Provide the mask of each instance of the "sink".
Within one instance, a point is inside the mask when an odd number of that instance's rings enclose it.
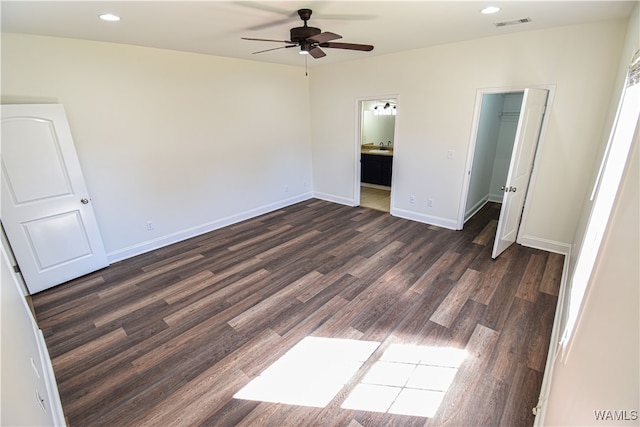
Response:
[[[373,150],[368,150],[369,153],[390,153],[390,150],[384,149],[386,150],[378,149],[371,149]]]

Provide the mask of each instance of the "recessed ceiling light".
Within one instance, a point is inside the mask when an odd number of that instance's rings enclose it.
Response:
[[[481,13],[486,14],[491,14],[496,13],[501,10],[500,9],[499,7],[491,6],[490,6],[481,10]]]
[[[109,13],[105,13],[107,14],[102,14],[98,17],[101,19],[107,21],[115,22],[120,20],[120,17],[116,15]]]

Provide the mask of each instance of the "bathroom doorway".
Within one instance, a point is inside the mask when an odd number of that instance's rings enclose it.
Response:
[[[393,170],[396,136],[397,96],[385,96],[358,100],[357,104],[359,121],[358,126],[356,162],[356,176],[355,201],[357,205],[387,212],[391,212]]]

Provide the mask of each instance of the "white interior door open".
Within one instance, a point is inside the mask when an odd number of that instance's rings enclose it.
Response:
[[[63,106],[55,104],[38,105],[3,105],[1,133],[2,203],[0,217],[30,293],[35,293],[109,265],[84,180]]]
[[[494,259],[515,242],[517,236],[534,160],[547,100],[548,91],[543,89],[525,89],[522,105],[506,182],[503,188],[504,192],[503,198],[492,255]]]

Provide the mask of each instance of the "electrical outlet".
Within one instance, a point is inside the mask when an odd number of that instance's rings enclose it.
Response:
[[[409,196],[409,203],[411,204],[415,204],[416,200],[416,199],[414,195],[410,195],[412,196]]]
[[[433,199],[429,198],[427,201],[427,206],[429,207],[433,207]]]
[[[289,186],[287,185],[285,185],[284,189],[287,194],[289,191]]]
[[[148,231],[154,230],[154,225],[152,221],[147,221],[146,223],[146,227]]]
[[[454,157],[454,150],[448,150],[447,153],[447,159],[453,159]]]

